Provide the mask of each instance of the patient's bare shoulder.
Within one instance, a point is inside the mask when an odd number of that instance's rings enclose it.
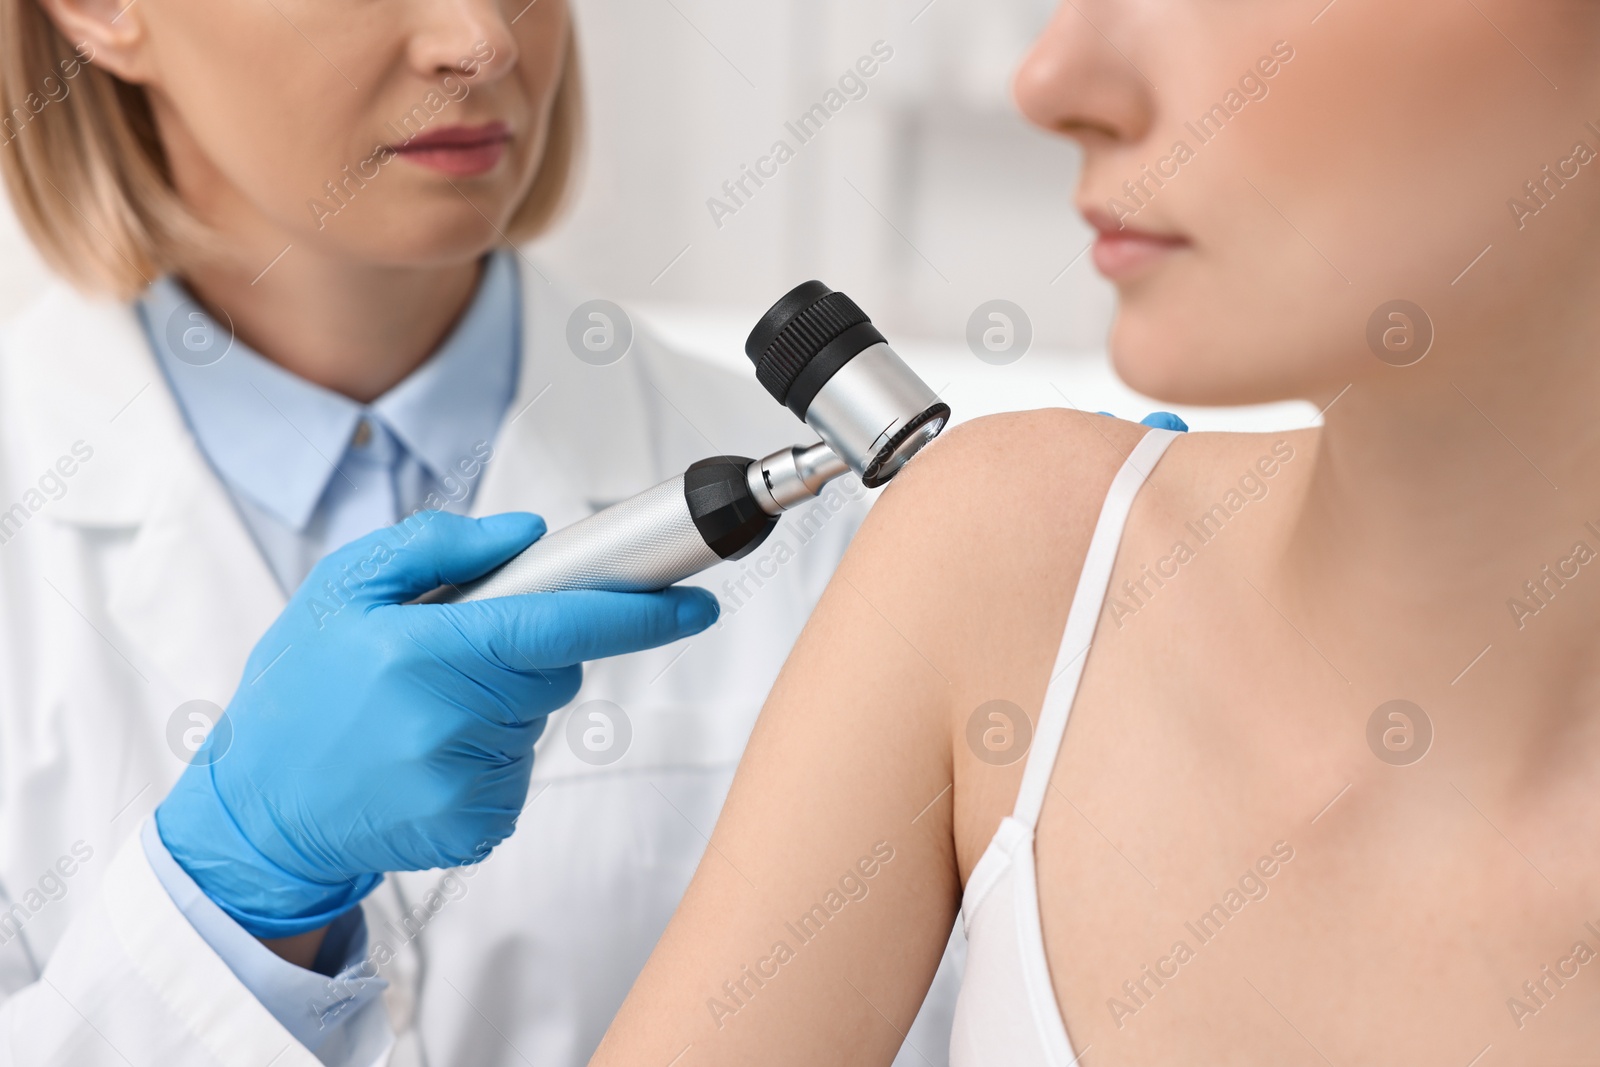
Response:
[[[972,749],[966,735],[974,713],[994,701],[1006,701],[1031,719],[1037,715],[1091,538],[1112,481],[1129,454],[1149,430],[1141,424],[1054,408],[979,419],[952,429],[896,479],[874,510],[840,572],[945,681],[946,717],[955,785],[954,829],[963,876],[1015,797],[1024,761],[998,765]],[[1130,535],[1151,506],[1186,516],[1195,500],[1220,492],[1261,454],[1270,456],[1274,437],[1251,434],[1187,434],[1177,440],[1154,473],[1130,520]],[[1295,436],[1301,455],[1307,442]]]
[[[970,505],[977,496],[1035,511],[1050,498],[1067,501],[1109,479],[1147,430],[1141,425],[1070,409],[1042,409],[983,417],[954,427],[905,472],[892,493],[952,493],[951,499]]]
[[[953,428],[904,471],[879,501],[863,551],[875,553],[874,565],[941,575],[940,597],[961,598],[968,613],[1015,612],[1020,603],[1051,604],[1063,615],[1113,477],[1149,429],[1139,424],[1069,409],[1045,409],[980,418]],[[1148,496],[1159,510],[1183,513],[1221,499],[1230,503],[1275,490],[1297,491],[1311,469],[1318,431],[1301,430],[1281,433],[1187,433],[1178,439],[1151,476],[1152,491],[1143,494],[1129,526],[1133,537]]]
[[[919,457],[886,489],[858,539],[844,570],[852,582],[865,583],[938,615],[930,644],[949,653],[954,670],[993,640],[1009,640],[1011,631],[1047,622],[1065,609],[1061,594],[1071,592],[1102,501],[1116,472],[1147,429],[1136,424],[1068,409],[1048,409],[984,417],[953,428]]]
[[[1144,426],[1071,410],[1040,410],[982,418],[952,429],[898,477],[874,508],[846,558],[830,595],[860,594],[891,627],[896,640],[911,649],[941,683],[930,690],[943,699],[935,715],[955,788],[939,812],[953,833],[957,865],[963,882],[1017,791],[1024,760],[985,759],[966,738],[973,716],[999,700],[1031,719],[1037,715],[1071,599],[1100,508],[1116,472],[1147,430]]]

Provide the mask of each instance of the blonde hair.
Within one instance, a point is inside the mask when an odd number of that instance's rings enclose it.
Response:
[[[73,46],[34,0],[0,0],[0,142],[0,167],[15,214],[47,263],[81,289],[128,300],[161,274],[181,270],[220,253],[220,237],[194,217],[175,190],[145,90],[93,65],[87,45]],[[562,75],[552,105],[543,158],[529,190],[505,231],[512,242],[530,239],[548,228],[565,201],[576,165],[582,130],[582,85],[574,33],[569,28]]]

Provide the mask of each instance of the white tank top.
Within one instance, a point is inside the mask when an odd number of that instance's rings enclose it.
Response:
[[[1129,511],[1136,494],[1177,433],[1153,428],[1139,441],[1113,480],[1090,543],[1038,721],[1013,814],[1005,818],[971,874],[963,896],[962,913],[968,948],[951,1041],[950,1067],[1070,1067],[1078,1062],[1062,1019],[1048,965],[1042,933],[1034,849],[1035,829],[1092,641]]]

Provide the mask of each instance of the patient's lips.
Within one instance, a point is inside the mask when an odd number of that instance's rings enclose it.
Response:
[[[392,147],[402,158],[451,176],[468,177],[486,173],[498,163],[511,136],[508,125],[498,121],[476,126],[451,126],[419,135]]]
[[[1098,234],[1093,250],[1093,260],[1098,270],[1111,281],[1126,281],[1147,272],[1176,252],[1192,246],[1188,239],[1179,235],[1161,234],[1139,229],[1127,223],[1119,224],[1115,218],[1097,208],[1086,208],[1083,215]]]

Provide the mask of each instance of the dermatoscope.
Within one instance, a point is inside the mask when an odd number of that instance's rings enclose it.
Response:
[[[754,551],[771,533],[784,511],[816,497],[827,483],[853,470],[869,489],[886,484],[949,424],[950,409],[894,352],[866,314],[848,296],[811,280],[790,291],[765,313],[744,344],[761,385],[822,437],[818,443],[781,450],[758,460],[724,454],[695,462],[684,473],[540,539],[513,559],[473,582],[437,590],[423,600],[451,603],[536,592],[583,589],[641,592],[660,590],[725,560],[739,559]]]

